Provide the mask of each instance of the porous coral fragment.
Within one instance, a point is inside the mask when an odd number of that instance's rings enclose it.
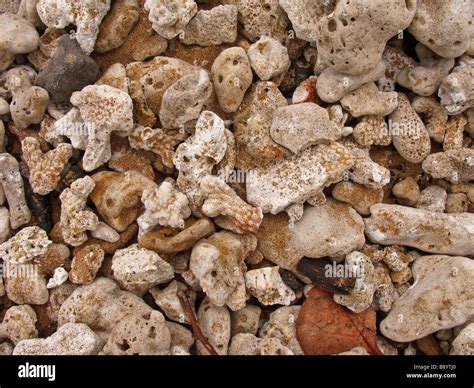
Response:
[[[86,205],[88,197],[94,189],[95,185],[94,181],[91,177],[87,176],[73,182],[70,188],[65,189],[60,195],[61,205],[61,216],[60,218],[61,232],[65,242],[73,246],[78,246],[87,241],[87,235],[86,231],[95,229],[99,223],[99,219],[92,211],[88,210]]]
[[[55,149],[45,153],[42,152],[38,140],[32,137],[27,137],[22,142],[23,157],[29,169],[29,180],[34,192],[44,196],[56,188],[60,180],[60,176],[67,162],[72,155],[73,149],[72,145],[65,143],[59,144]]]

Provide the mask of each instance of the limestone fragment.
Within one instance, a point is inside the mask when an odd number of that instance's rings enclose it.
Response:
[[[399,93],[399,103],[398,108],[389,116],[392,121],[393,130],[392,137],[394,146],[403,158],[412,163],[418,163],[423,161],[429,154],[431,150],[431,146],[429,134],[420,118],[412,107],[406,95]]]
[[[374,145],[389,145],[392,141],[392,136],[390,132],[383,116],[363,116],[359,122],[355,126],[353,130],[353,136],[356,142],[360,145],[364,147],[368,147]]]
[[[263,215],[261,209],[250,206],[237,195],[232,188],[219,177],[208,175],[201,180],[201,191],[205,199],[202,207],[202,211],[207,217],[212,217],[222,216],[229,220],[239,233],[253,233],[257,231],[262,221]]]
[[[460,56],[468,49],[472,33],[470,27],[472,10],[469,0],[457,0],[446,2],[439,0],[430,1],[428,0],[418,0],[416,6],[416,11],[415,16],[408,30],[419,41],[441,56],[447,58],[454,58]]]
[[[12,100],[10,104],[10,113],[14,123],[17,128],[22,130],[27,128],[31,125],[40,123],[44,117],[49,100],[48,92],[40,87],[32,85],[31,78],[26,69],[18,68],[14,68],[6,73],[7,80],[6,85],[12,96]]]
[[[69,273],[69,280],[75,284],[90,284],[94,280],[101,265],[104,259],[104,250],[99,245],[91,244],[83,247],[76,252],[71,263],[71,269]]]
[[[468,255],[472,253],[474,247],[473,230],[474,215],[468,213],[454,214],[436,213],[429,211],[396,205],[378,204],[371,207],[371,217],[364,219],[365,225],[365,233],[372,242],[385,245],[395,244],[409,246],[431,253],[455,255]]]
[[[91,177],[87,176],[73,182],[70,188],[66,188],[60,195],[61,205],[61,215],[60,219],[61,231],[62,236],[65,242],[73,246],[79,246],[87,240],[87,230],[93,230],[98,226],[99,222],[98,217],[91,211],[87,209],[86,204],[88,196],[94,189],[95,185],[94,181]]]
[[[157,188],[157,183],[137,171],[131,170],[123,173],[108,171],[103,171],[93,175],[92,179],[95,184],[94,189],[91,194],[91,198],[99,213],[108,225],[112,226],[116,231],[121,232],[125,231],[129,225],[135,221],[142,206],[141,199],[144,191],[147,189],[152,191]]]
[[[457,193],[453,194],[449,194],[447,195],[446,206],[446,210],[444,210],[448,213],[463,213],[468,211],[468,199],[466,194],[462,193]]]
[[[159,128],[153,129],[150,127],[137,126],[129,137],[128,137],[130,145],[133,149],[150,151],[157,155],[157,162],[155,162],[155,166],[162,165],[164,169],[171,169],[174,167],[173,160],[174,149],[181,141],[186,139],[187,136],[175,130],[167,130]]]
[[[265,305],[274,305],[276,304],[289,305],[296,297],[294,293],[283,281],[280,275],[278,266],[252,270],[245,273],[245,284],[250,294],[256,297],[259,301],[261,303]]]
[[[393,112],[398,107],[398,95],[394,92],[380,92],[373,81],[363,85],[354,91],[348,94],[341,99],[341,106],[348,111],[353,117],[357,117],[370,115],[385,116]]]
[[[474,355],[474,344],[473,346],[474,338],[474,323],[471,323],[462,330],[456,337],[452,343],[452,347],[450,351],[450,355]]]
[[[207,297],[201,304],[198,311],[197,316],[201,329],[203,333],[219,355],[227,355],[229,343],[231,338],[231,321],[229,312],[226,306],[221,307],[215,306]],[[209,354],[201,342],[197,340],[196,345],[198,354],[205,355]]]
[[[403,205],[412,206],[417,203],[420,195],[420,189],[418,185],[416,180],[412,177],[408,177],[398,182],[393,186],[392,191],[393,195],[397,198],[398,202]]]
[[[203,107],[210,97],[212,93],[212,85],[208,74],[204,69],[200,71],[183,77],[170,86],[164,93],[159,116],[161,124],[166,128],[182,128],[188,122],[198,118]]]
[[[287,101],[273,82],[256,82],[246,95],[239,110],[234,117],[234,133],[237,145],[238,154],[237,161],[237,167],[244,169],[252,168],[260,161],[265,161],[275,159],[283,156],[287,151],[282,147],[274,142],[270,134],[270,129],[274,112],[277,108],[287,106]]]
[[[347,142],[345,145],[350,151],[353,163],[348,173],[343,177],[347,177],[352,181],[356,183],[361,184],[369,188],[376,189],[380,189],[389,183],[390,179],[390,172],[388,169],[372,160],[368,150]],[[337,181],[342,179],[339,178]]]
[[[447,198],[447,193],[445,189],[439,186],[435,185],[430,185],[421,191],[420,196],[415,206],[417,208],[427,210],[433,212],[443,213],[445,210]]]
[[[99,167],[110,159],[111,155],[110,136],[113,131],[124,131],[130,133],[133,129],[133,104],[129,95],[121,90],[105,85],[91,85],[86,87],[79,92],[74,92],[71,98],[71,103],[75,106],[79,108],[82,118],[88,130],[88,139],[87,144],[83,158],[83,167],[85,171],[92,171]]]
[[[99,53],[104,53],[121,47],[139,20],[140,5],[138,0],[118,0],[113,2],[112,6],[100,25],[100,28],[95,45],[94,50]]]
[[[400,0],[387,2],[382,0],[367,2],[360,0],[347,2],[338,2],[331,13],[322,17],[318,24],[319,32],[317,40],[318,56],[318,61],[326,66],[330,66],[336,71],[352,74],[361,74],[374,67],[381,58],[387,41],[409,26],[415,14],[416,2],[412,1],[405,2]]]
[[[220,106],[226,112],[235,112],[241,104],[245,93],[252,83],[253,76],[248,57],[244,49],[237,47],[232,47],[221,52],[214,62],[212,66],[211,72],[214,86]]]
[[[451,117],[446,126],[446,131],[443,146],[444,151],[456,149],[462,149],[464,145],[464,129],[467,123],[467,119],[462,115],[458,115]]]
[[[420,60],[420,64],[410,68],[406,68],[399,72],[397,76],[397,83],[411,90],[421,96],[429,96],[436,92],[442,81],[447,76],[454,65],[454,59],[448,59],[439,57],[422,44],[418,44],[415,48],[417,55]]]
[[[28,166],[29,170],[29,181],[34,192],[41,195],[46,195],[56,188],[60,179],[60,175],[69,159],[72,155],[73,149],[72,145],[65,143],[59,144],[55,149],[45,153],[42,152],[38,140],[32,137],[27,137],[22,142],[23,158]]]
[[[96,279],[93,283],[78,287],[64,302],[61,306],[58,315],[58,322],[60,326],[70,323],[84,323],[87,325],[99,335],[107,338],[112,330],[126,315],[133,314],[145,314],[151,311],[151,308],[138,296],[127,291],[121,290],[113,280],[101,277]]]
[[[415,67],[416,63],[414,59],[410,57],[403,51],[397,48],[387,45],[383,53],[382,58],[386,64],[386,68],[385,72],[378,80],[378,82],[380,89],[386,92],[395,91],[396,82],[398,75],[402,70],[407,69],[411,69]]]
[[[438,95],[441,100],[441,104],[449,115],[453,115],[461,113],[474,106],[474,88],[472,85],[472,79],[474,76],[474,59],[469,59],[468,61],[462,62],[452,70],[452,72],[443,79],[438,91]]]
[[[26,305],[13,306],[8,309],[5,314],[2,322],[0,325],[0,337],[8,338],[15,345],[19,342],[26,339],[35,338],[38,336],[38,332],[35,326],[37,319],[37,315],[31,306],[24,304]]]
[[[214,113],[210,111],[203,111],[200,116],[196,126],[195,134],[179,146],[176,151],[173,158],[174,164],[179,172],[177,183],[178,188],[187,195],[189,201],[192,209],[199,207],[204,199],[200,188],[200,184],[203,177],[211,174],[214,166],[223,160],[227,150],[227,145],[224,122]]]
[[[311,0],[279,0],[280,5],[288,15],[294,29],[297,37],[308,42],[315,43],[319,35],[318,25],[317,21],[329,11],[330,5],[323,2],[315,2]]]
[[[36,226],[30,226],[22,229],[7,241],[0,245],[0,255],[4,261],[13,264],[23,264],[47,253],[48,248],[52,242],[48,237],[47,233],[42,229]]]
[[[216,46],[225,43],[233,43],[237,37],[237,7],[233,5],[219,5],[209,10],[200,10],[196,15],[186,26],[180,35],[180,38],[183,43],[189,45],[196,44],[202,46]]]
[[[49,289],[57,287],[67,281],[68,277],[68,272],[62,267],[57,267],[54,272],[52,277],[48,280],[47,287]]]
[[[259,306],[248,304],[243,308],[239,310],[231,312],[231,319],[232,337],[240,333],[248,333],[256,335],[259,328],[260,319],[261,315],[261,309]]]
[[[414,285],[407,290],[394,304],[389,314],[380,324],[381,333],[386,337],[399,342],[407,342],[424,337],[439,330],[450,328],[464,323],[472,314],[473,293],[472,280],[474,265],[471,260],[465,257],[435,256],[424,256],[417,259],[412,268],[415,280]]]
[[[199,68],[179,59],[169,57],[157,56],[150,60],[145,62],[134,62],[127,65],[126,70],[127,76],[130,80],[129,87],[130,95],[134,103],[134,115],[135,121],[144,126],[153,126],[160,111],[163,96],[166,90],[177,81],[184,76],[198,72]]]
[[[46,338],[27,339],[19,342],[13,352],[14,355],[33,356],[42,355],[96,355],[100,348],[100,341],[98,336],[86,325],[82,323],[68,323],[58,328],[54,334]]]
[[[345,306],[355,313],[360,313],[368,308],[372,305],[373,296],[375,291],[375,270],[373,264],[367,256],[360,252],[354,251],[345,257],[345,266],[352,275],[357,277],[354,288],[350,291],[348,295],[340,294],[335,293],[334,298],[335,302],[344,306]]]
[[[100,24],[112,5],[110,0],[93,0],[85,2],[79,2],[72,0],[39,0],[37,7],[38,15],[43,23],[52,28],[62,29],[71,24],[75,24],[77,28],[75,36],[83,51],[87,54],[91,54],[94,49],[95,44],[99,31]]]
[[[0,33],[0,71],[6,70],[13,62],[17,54],[26,54],[34,51],[39,46],[39,35],[34,26],[30,22],[23,18],[12,13],[6,12],[1,14],[0,15],[0,24],[1,28]]]
[[[1,244],[7,240],[11,230],[10,227],[10,219],[9,210],[5,207],[0,207],[0,244]]]
[[[113,255],[111,268],[113,273],[113,276],[124,289],[131,292],[142,295],[152,287],[170,280],[174,278],[174,271],[171,265],[165,261],[155,252],[141,247],[137,244],[133,244],[126,248],[118,250]]]
[[[271,164],[263,166],[253,171],[252,179],[246,181],[247,195],[247,199],[250,204],[262,208],[263,213],[269,213],[276,214],[284,210],[293,203],[301,203],[312,197],[321,191],[328,178],[328,174],[325,168],[321,165],[320,154],[313,148],[308,148],[299,154],[285,159],[277,160]]]
[[[252,41],[257,41],[262,35],[270,36],[283,42],[287,35],[287,27],[289,23],[288,17],[283,9],[280,5],[278,0],[223,0],[228,4],[233,4],[237,5],[239,22],[242,26],[242,32],[246,37]]]
[[[428,97],[416,96],[412,102],[412,106],[417,113],[423,114],[425,126],[431,138],[438,143],[442,143],[445,136],[446,126],[448,119],[448,115],[442,107],[436,97],[432,96]]]
[[[196,294],[194,291],[188,290],[187,286],[183,283],[173,280],[168,286],[163,289],[159,289],[157,286],[150,289],[150,293],[153,297],[156,303],[165,314],[168,319],[178,322],[188,324],[190,323],[189,319],[184,310],[178,296],[178,292],[187,291],[187,296],[193,306],[196,299]]]
[[[144,4],[145,9],[149,12],[149,19],[152,24],[154,30],[160,35],[167,39],[172,39],[181,33],[190,21],[197,13],[197,6],[194,0],[146,0]]]
[[[142,232],[147,232],[159,225],[183,229],[186,223],[183,221],[191,215],[191,211],[188,205],[188,200],[186,196],[177,190],[172,183],[165,181],[159,187],[152,190],[146,189],[143,191],[142,200],[146,210],[137,220],[139,226]]]
[[[285,307],[280,307],[270,314],[269,320],[263,325],[259,332],[259,336],[264,339],[274,338],[280,340],[283,346],[288,347],[295,355],[303,355],[303,351],[296,337],[296,323],[302,306],[283,306]]]
[[[467,182],[474,179],[474,150],[467,148],[450,150],[443,152],[433,153],[426,158],[422,166],[424,171],[436,179],[445,179],[454,184],[458,183]]]
[[[105,355],[166,355],[170,353],[171,339],[170,332],[165,322],[164,316],[158,311],[153,310],[144,314],[135,314],[124,317],[113,329],[105,345],[100,354]]]
[[[227,305],[231,310],[235,311],[245,307],[246,297],[244,274],[246,267],[244,263],[244,247],[240,240],[234,235],[228,232],[220,232],[198,242],[193,248],[190,260],[190,269],[196,278],[212,304],[219,307]]]
[[[344,182],[341,182],[335,185],[332,191],[332,195],[334,199],[350,204],[356,210],[362,215],[370,215],[370,207],[377,203],[381,203],[383,199],[383,190],[380,188],[370,188],[348,181]]]
[[[317,94],[324,102],[333,103],[338,101],[350,92],[369,82],[374,81],[382,77],[385,73],[386,69],[386,65],[384,61],[381,61],[373,65],[374,67],[361,74],[357,75],[342,73],[335,70],[334,67],[327,67],[318,77],[318,81],[316,85]]]
[[[287,71],[291,64],[288,54],[287,48],[281,44],[278,40],[263,35],[259,40],[251,45],[247,52],[251,67],[256,73],[262,81],[267,81]]]
[[[291,105],[279,108],[275,110],[270,131],[270,135],[275,142],[289,149],[296,154],[308,147],[315,144],[326,143],[337,140],[342,136],[342,127],[332,120],[327,110],[313,103],[300,103],[302,104]]]
[[[189,218],[185,224],[185,229],[182,231],[167,227],[154,231],[149,232],[138,236],[138,240],[141,246],[155,251],[159,253],[175,253],[184,251],[191,248],[198,241],[214,232],[215,230],[214,224],[207,218],[202,218],[198,220]]]

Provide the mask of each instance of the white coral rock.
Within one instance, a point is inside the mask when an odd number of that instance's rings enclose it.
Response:
[[[248,291],[259,300],[259,302],[265,305],[272,305],[276,304],[289,305],[296,297],[294,291],[284,283],[279,272],[279,266],[269,267],[257,269],[249,271],[245,274],[245,281]]]
[[[146,209],[144,214],[139,217],[137,221],[140,228],[140,232],[144,233],[149,231],[158,225],[183,229],[185,225],[185,219],[191,215],[191,211],[187,197],[182,193],[177,190],[171,182],[165,181],[158,188],[152,189],[145,189],[142,196],[142,201]]]

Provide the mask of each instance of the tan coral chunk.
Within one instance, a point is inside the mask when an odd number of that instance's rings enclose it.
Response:
[[[354,91],[348,94],[341,99],[341,106],[348,111],[353,117],[357,117],[370,115],[385,116],[393,112],[398,105],[398,95],[394,92],[380,92],[373,81],[363,85]]]
[[[89,284],[94,280],[99,269],[104,259],[104,250],[99,245],[91,244],[83,247],[76,252],[71,263],[71,270],[69,273],[69,279],[72,283],[79,284]]]
[[[151,230],[158,225],[183,229],[185,225],[185,219],[191,215],[191,210],[188,205],[188,201],[187,197],[176,189],[171,182],[165,181],[159,187],[152,190],[146,189],[143,191],[142,200],[146,210],[137,220],[139,226],[142,233],[147,232]]]
[[[154,181],[137,171],[132,170],[123,173],[119,173],[110,171],[104,171],[94,174],[92,177],[95,187],[91,194],[91,198],[99,213],[109,225],[119,232],[125,231],[129,225],[135,221],[142,206],[141,198],[145,189],[153,190],[159,186]]]
[[[193,248],[190,260],[190,269],[198,280],[200,285],[212,303],[217,306],[223,306],[227,305],[231,310],[235,311],[245,307],[246,299],[244,272],[246,268],[244,262],[244,247],[236,235],[228,232],[220,232],[198,242]]]
[[[6,337],[16,345],[19,342],[26,339],[35,338],[39,335],[35,325],[37,321],[37,316],[34,310],[28,305],[21,305],[19,306],[11,306],[6,312],[2,322],[0,325],[0,337]]]
[[[272,139],[277,143],[289,149],[295,154],[312,145],[334,141],[338,140],[342,135],[342,127],[332,120],[328,111],[313,103],[300,103],[302,104],[291,105],[278,108],[274,112],[270,132]]]
[[[395,244],[409,246],[427,252],[439,254],[462,255],[470,255],[474,248],[474,230],[472,226],[474,222],[474,215],[469,213],[453,214],[431,212],[427,210],[411,208],[397,205],[378,204],[371,207],[371,217],[364,219],[365,225],[365,233],[372,242],[387,245]]]
[[[208,175],[201,180],[201,190],[205,198],[202,208],[203,213],[209,217],[225,216],[230,218],[231,223],[236,227],[239,232],[246,233],[253,233],[257,231],[263,218],[262,209],[251,206],[241,199],[221,178]]]
[[[31,213],[26,202],[23,181],[19,171],[19,163],[13,156],[7,153],[0,154],[0,182],[2,189],[0,192],[2,193],[1,197],[5,197],[9,205],[10,223],[12,229],[17,229],[18,227],[28,223],[31,218]]]
[[[105,17],[110,8],[111,0],[92,0],[88,1],[60,0],[40,0],[37,6],[37,10],[40,18],[48,27],[53,27],[59,29],[64,28],[70,24],[74,24],[78,27],[75,36],[83,51],[87,54],[92,53],[99,32],[99,28],[103,18]]]
[[[426,158],[422,166],[424,171],[436,179],[445,179],[453,183],[458,183],[467,182],[474,179],[474,149],[462,148],[443,152],[433,153]]]
[[[436,92],[442,81],[449,73],[454,65],[454,59],[440,58],[426,47],[419,43],[415,48],[417,55],[420,60],[420,64],[412,67],[407,67],[399,72],[396,79],[399,84],[411,90],[417,94],[423,96],[429,96]]]
[[[29,168],[29,180],[34,192],[43,195],[47,194],[55,189],[59,182],[61,173],[72,154],[73,149],[71,145],[66,143],[59,144],[55,149],[43,154],[42,150],[41,152],[39,141],[32,137],[27,137],[22,142],[23,157]]]
[[[61,219],[60,217],[61,232],[65,242],[73,246],[79,246],[87,240],[87,230],[93,230],[98,226],[99,222],[98,217],[91,211],[87,209],[86,204],[89,194],[94,190],[95,184],[93,179],[87,176],[73,182],[70,188],[65,189],[60,195],[61,205]]]
[[[453,0],[448,2],[441,0],[417,0],[417,3],[415,16],[408,30],[419,41],[427,46],[439,55],[446,58],[455,58],[461,55],[468,49],[472,33],[470,27],[472,11],[471,9],[472,5],[469,0]]]
[[[425,126],[431,138],[438,143],[442,143],[445,136],[446,126],[448,118],[447,114],[440,104],[436,97],[432,96],[430,97],[416,96],[412,102],[412,106],[417,113],[423,114]]]
[[[85,87],[82,91],[73,93],[71,97],[71,103],[75,106],[79,108],[82,120],[84,121],[88,129],[88,138],[84,156],[83,157],[83,167],[85,171],[93,171],[111,158],[110,136],[113,131],[124,131],[130,133],[133,129],[133,105],[132,100],[129,95],[121,90],[105,85],[90,85]]]
[[[245,50],[239,47],[232,47],[221,52],[214,62],[211,71],[214,86],[220,106],[224,111],[229,113],[237,111],[243,100],[245,93],[252,83],[253,75],[249,61]]]
[[[180,35],[180,38],[183,43],[189,45],[196,44],[202,46],[216,46],[225,43],[233,43],[237,37],[237,17],[238,9],[233,5],[219,5],[208,10],[200,10],[196,15],[186,26]]]
[[[409,101],[406,95],[399,93],[399,103],[398,107],[390,116],[392,123],[393,130],[392,137],[394,146],[403,158],[412,163],[418,163],[423,161],[429,154],[431,150],[431,144],[429,134],[420,118],[411,106]]]

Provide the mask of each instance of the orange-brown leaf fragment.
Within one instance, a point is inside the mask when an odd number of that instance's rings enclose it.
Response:
[[[302,307],[296,323],[296,335],[305,355],[327,355],[340,353],[351,349],[357,346],[364,346],[370,354],[379,354],[376,342],[376,312],[371,308],[359,314],[354,313],[342,306],[334,302],[332,293],[315,288],[313,288],[309,293]]]

